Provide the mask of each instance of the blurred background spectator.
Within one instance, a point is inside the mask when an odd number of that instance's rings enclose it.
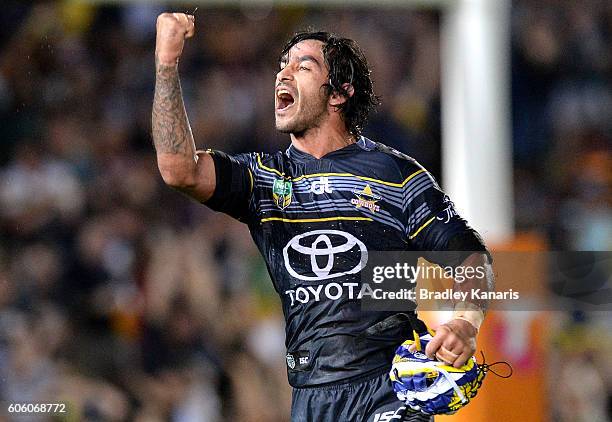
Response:
[[[291,397],[285,376],[283,323],[279,302],[245,226],[184,198],[162,185],[149,135],[153,82],[155,18],[165,8],[144,4],[92,6],[73,1],[27,2],[8,0],[0,17],[0,315],[0,401],[36,402],[65,399],[78,420],[197,421],[286,421]],[[345,8],[199,8],[196,37],[188,43],[181,64],[182,86],[197,145],[231,152],[284,150],[289,138],[275,132],[273,122],[273,86],[277,55],[285,39],[295,30],[311,25],[356,39],[367,54],[382,103],[365,134],[410,154],[442,179],[440,156],[439,16],[435,11]],[[612,7],[605,1],[516,0],[513,4],[512,35],[512,94],[516,229],[539,232],[554,249],[610,250],[612,243],[611,179],[612,88]],[[561,376],[572,379],[600,348],[577,353]],[[612,377],[592,377],[606,407]],[[559,409],[557,420],[580,420],[567,409]]]

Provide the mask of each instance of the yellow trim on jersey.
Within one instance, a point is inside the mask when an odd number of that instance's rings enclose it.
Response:
[[[284,174],[275,169],[268,167],[262,164],[261,157],[259,153],[256,153],[257,161],[257,163],[261,168],[270,172],[272,172],[282,177],[285,177]]]
[[[366,181],[376,182],[385,185],[396,187],[402,187],[410,180],[419,174],[426,171],[424,169],[420,169],[410,175],[401,183],[390,182],[365,176],[361,176],[350,173],[323,173],[305,174],[289,180],[296,182],[305,178],[322,177],[327,177],[331,176],[340,177],[354,177]],[[280,172],[276,169],[263,165],[260,154],[256,154],[257,158],[257,163],[260,168],[278,175],[285,178],[285,174]]]
[[[320,222],[335,221],[339,220],[360,221],[374,221],[370,218],[366,217],[344,217],[340,216],[338,217],[316,218],[295,219],[291,219],[278,217],[272,217],[261,219],[261,223],[272,221],[279,221],[291,223],[299,223]]]
[[[410,180],[419,174],[426,171],[425,169],[420,169],[410,175],[403,181],[401,185],[402,187]]]
[[[414,238],[426,227],[437,217],[434,216],[427,221],[420,227],[416,231],[416,232],[409,236],[409,239],[413,239]]]

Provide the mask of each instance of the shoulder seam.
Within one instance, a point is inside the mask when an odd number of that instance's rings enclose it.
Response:
[[[419,164],[417,160],[405,153],[398,151],[379,142],[376,142],[376,151],[383,154],[388,157],[393,161],[399,175],[400,184],[404,185],[413,177],[422,172],[430,173],[424,167]]]

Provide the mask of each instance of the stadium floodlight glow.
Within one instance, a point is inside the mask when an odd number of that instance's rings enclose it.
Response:
[[[443,187],[453,200],[460,213],[494,246],[510,240],[514,235],[513,220],[512,161],[510,134],[509,76],[510,62],[510,0],[265,0],[195,0],[189,4],[216,6],[272,7],[277,6],[358,6],[366,8],[413,8],[420,7],[435,8],[441,11],[441,79]],[[137,0],[86,0],[90,3],[137,3]],[[171,0],[163,4],[184,4],[184,0]]]

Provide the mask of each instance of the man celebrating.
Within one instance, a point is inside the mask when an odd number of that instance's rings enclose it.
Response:
[[[481,239],[453,209],[450,201],[426,170],[409,157],[360,135],[369,113],[378,102],[374,93],[367,61],[354,41],[322,32],[306,32],[295,35],[281,52],[275,84],[275,111],[276,129],[291,136],[291,144],[286,151],[269,154],[250,153],[231,156],[218,151],[197,151],[184,107],[179,81],[178,64],[185,40],[194,34],[194,16],[178,13],[164,13],[157,18],[156,80],[152,119],[153,136],[160,173],[167,184],[216,210],[226,213],[247,224],[254,240],[266,262],[275,287],[280,296],[286,321],[287,371],[293,390],[291,421],[343,422],[396,420],[419,421],[431,419],[412,410],[396,399],[388,374],[393,353],[406,337],[405,327],[388,325],[373,341],[362,341],[364,331],[394,316],[394,312],[363,312],[359,295],[361,271],[367,266],[368,251],[479,251],[461,256],[463,264],[489,266],[488,257]],[[459,369],[474,354],[478,328],[483,320],[485,303],[458,303],[454,319],[440,327],[424,351],[427,355]],[[469,280],[455,284],[455,289],[489,288],[490,276],[483,280]],[[410,332],[424,333],[428,330],[412,313]]]

